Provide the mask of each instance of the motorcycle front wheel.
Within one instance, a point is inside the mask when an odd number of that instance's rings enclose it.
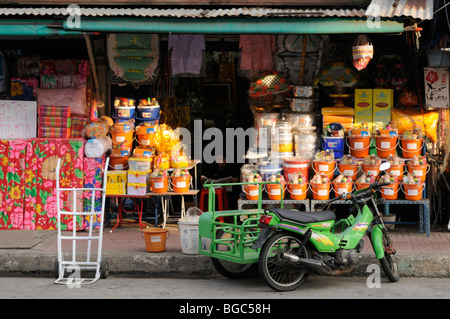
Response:
[[[384,257],[380,259],[380,263],[383,270],[386,275],[391,282],[396,282],[399,280],[400,276],[396,260],[391,250],[390,244],[390,240],[387,233],[383,233],[383,237]]]
[[[270,237],[262,247],[259,258],[258,266],[260,274],[267,285],[274,290],[279,291],[289,291],[294,290],[303,284],[309,273],[305,266],[299,263],[295,263],[281,257],[283,253],[294,254],[302,258],[310,258],[311,253],[307,246],[302,246],[302,239],[293,234],[283,232],[279,232]]]

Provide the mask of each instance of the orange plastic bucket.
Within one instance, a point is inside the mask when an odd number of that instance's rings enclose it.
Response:
[[[403,183],[402,185],[405,196],[405,199],[414,201],[421,200],[422,198],[422,193],[425,187],[425,183],[422,182],[418,184],[411,184]]]
[[[377,136],[376,139],[376,144],[375,146],[377,150],[377,156],[381,158],[386,158],[390,155],[395,155],[396,153],[396,149],[398,142],[398,136],[385,136],[381,135],[383,136]]]
[[[333,182],[333,188],[335,195],[335,197],[338,197],[340,194],[345,193],[349,193],[352,191],[353,187],[353,183],[341,183]]]
[[[430,168],[430,166],[429,164],[417,165],[411,164],[407,164],[407,169],[410,174],[413,174],[420,178],[422,182],[425,182],[426,180],[426,176]]]
[[[384,186],[382,186],[380,190],[381,194],[381,197],[388,200],[394,200],[398,198],[399,184],[400,183],[394,183]]]
[[[320,200],[327,200],[329,199],[330,189],[330,183],[326,183],[320,184],[311,183],[311,188],[313,195],[313,199]]]
[[[250,185],[244,185],[244,191],[248,200],[258,200],[259,198],[259,185],[257,184],[251,185],[253,184],[248,184]]]
[[[291,199],[294,200],[302,200],[306,199],[307,193],[308,183],[298,184],[293,184],[289,183],[288,186],[288,190],[290,194]]]
[[[316,173],[320,174],[324,174],[326,176],[330,179],[332,179],[334,174],[334,172],[336,169],[336,161],[329,162],[321,161],[314,161],[313,164],[313,169]]]
[[[190,183],[191,177],[189,176],[181,176],[177,177],[173,176],[172,178],[171,176],[171,181],[172,187],[174,192],[179,193],[184,193],[188,192],[190,187]]]
[[[134,122],[132,121],[123,121],[125,122],[120,122],[114,123],[111,127],[110,131],[113,132],[126,132],[133,131],[134,129]]]
[[[357,158],[364,158],[369,155],[371,139],[371,136],[348,136],[347,142],[350,152],[351,155]]]
[[[126,170],[128,167],[128,160],[129,156],[117,157],[111,156],[110,159],[109,165],[112,170]]]
[[[151,189],[153,193],[166,193],[168,190],[168,177],[152,177],[150,178],[151,184]]]
[[[420,156],[421,155],[421,151],[424,144],[422,139],[400,139],[401,143],[400,147],[403,152],[403,158],[413,158],[416,154],[416,156]]]
[[[307,180],[308,180],[309,161],[299,158],[291,157],[293,158],[284,158],[282,164],[284,176],[286,181],[290,180],[293,174],[298,176],[298,173],[301,173],[303,177]]]
[[[352,178],[353,181],[356,180],[357,174],[359,169],[359,165],[357,164],[340,164],[339,162],[338,166],[338,170],[340,174],[343,174],[348,176]]]
[[[154,143],[153,135],[154,133],[136,132],[136,135],[138,143],[143,146],[147,147],[147,146],[151,147],[155,146]]]
[[[169,234],[167,229],[153,228],[145,228],[143,231],[146,250],[148,252],[164,252],[166,248],[166,240]]]
[[[372,175],[377,176],[380,170],[379,167],[381,166],[378,164],[362,164],[361,167],[363,172],[369,175]]]
[[[402,181],[403,179],[404,168],[404,164],[399,164],[395,165],[391,165],[390,169],[386,170],[387,173],[395,175],[398,177],[398,181]]]
[[[120,132],[115,131],[111,131],[111,137],[113,145],[114,146],[121,145],[121,148],[127,148],[131,150],[133,142],[133,139],[134,131]]]
[[[266,184],[267,190],[268,195],[270,200],[281,200],[281,198],[285,199],[284,198],[285,189],[284,191],[285,185],[273,184]]]
[[[355,183],[357,191],[358,190],[364,189],[369,187],[370,183],[362,183],[356,182],[358,183]]]

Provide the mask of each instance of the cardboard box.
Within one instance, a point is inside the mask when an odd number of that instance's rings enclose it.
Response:
[[[372,131],[373,105],[373,89],[355,89],[354,108],[355,112],[354,117],[354,122],[355,126],[358,126],[365,122],[368,124],[370,132]]]
[[[372,131],[375,135],[377,128],[381,131],[391,120],[391,112],[393,107],[394,101],[394,93],[393,89],[373,89],[373,127]]]
[[[424,68],[425,94],[425,99],[426,107],[441,108],[449,108],[449,91],[448,68]]]

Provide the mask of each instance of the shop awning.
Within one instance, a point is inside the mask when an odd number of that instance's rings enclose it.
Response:
[[[75,30],[71,30],[67,31],[62,28],[60,20],[21,20],[6,20],[0,19],[0,36],[13,37],[24,36],[28,37],[32,36],[45,37],[55,36],[82,35],[81,31]]]
[[[74,30],[85,32],[97,32],[116,33],[120,32],[131,33],[175,33],[208,34],[330,34],[353,33],[398,33],[403,32],[404,28],[403,22],[393,21],[379,21],[364,19],[318,18],[273,18],[247,19],[243,18],[223,19],[144,19],[116,18],[82,18],[79,27],[72,28],[70,22],[64,21],[63,24],[66,31]]]

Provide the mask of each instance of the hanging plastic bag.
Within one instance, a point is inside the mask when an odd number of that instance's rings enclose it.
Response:
[[[373,46],[367,36],[363,35],[359,35],[356,39],[352,48],[353,64],[355,68],[359,71],[366,68],[373,56],[374,51]]]

